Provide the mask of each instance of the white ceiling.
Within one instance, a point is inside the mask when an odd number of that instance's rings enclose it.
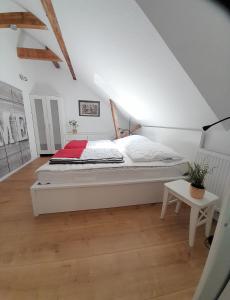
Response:
[[[106,95],[111,98],[143,124],[152,125],[197,128],[216,120],[216,117],[196,87],[178,62],[161,37],[134,0],[52,0],[65,42],[77,76],[84,80],[93,90],[102,95]],[[62,57],[60,50],[51,29],[47,31],[29,31],[36,39]],[[39,0],[17,0],[18,5],[22,5],[40,18],[50,28],[49,23]]]

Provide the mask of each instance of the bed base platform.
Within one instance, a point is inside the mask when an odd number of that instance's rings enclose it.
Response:
[[[42,214],[76,211],[81,210],[85,210],[116,207],[162,202],[163,190],[163,186],[164,182],[179,179],[177,178],[169,178],[169,179],[149,181],[141,182],[142,181],[131,182],[127,181],[108,183],[77,184],[64,185],[56,184],[50,184],[42,185],[36,182],[32,185],[31,189],[33,212],[35,216]]]

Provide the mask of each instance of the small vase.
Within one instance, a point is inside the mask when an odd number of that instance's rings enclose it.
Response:
[[[73,134],[77,134],[77,129],[75,128],[73,128],[72,131]]]
[[[190,185],[190,193],[191,197],[197,199],[201,199],[203,198],[205,193],[205,189],[203,188],[204,189],[194,187],[194,185],[193,187],[191,183]]]

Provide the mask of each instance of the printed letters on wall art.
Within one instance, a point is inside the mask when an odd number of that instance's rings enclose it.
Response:
[[[10,172],[19,167],[31,159],[28,134],[25,114],[23,102],[22,92],[19,90],[5,83],[0,82],[0,178]]]

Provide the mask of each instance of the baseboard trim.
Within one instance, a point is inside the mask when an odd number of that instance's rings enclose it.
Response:
[[[6,175],[0,178],[0,182],[2,182],[15,173],[19,171],[19,170],[23,168],[27,165],[32,162],[36,159],[38,158],[36,157],[34,158],[33,158],[18,168],[12,171]]]

